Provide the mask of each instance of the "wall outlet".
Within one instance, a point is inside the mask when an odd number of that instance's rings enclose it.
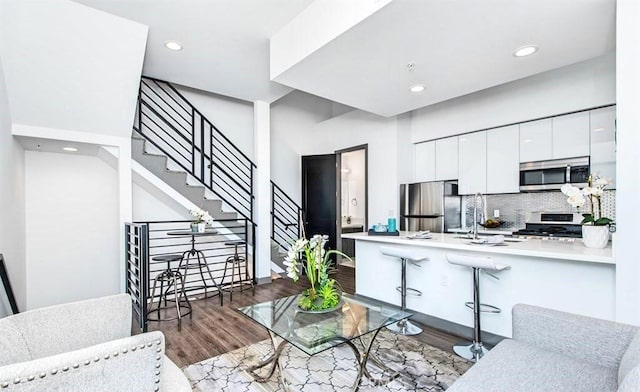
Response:
[[[500,211],[497,209],[495,209],[493,213],[493,216],[497,218],[500,216]]]
[[[444,287],[448,287],[448,279],[447,275],[442,275],[441,278],[441,286]]]

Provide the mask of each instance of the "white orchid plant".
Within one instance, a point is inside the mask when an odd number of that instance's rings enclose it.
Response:
[[[610,219],[602,216],[602,197],[604,193],[604,188],[611,183],[607,178],[600,177],[596,174],[591,174],[588,179],[588,185],[582,190],[570,184],[566,184],[561,187],[561,192],[567,196],[567,202],[575,208],[580,208],[584,206],[588,200],[590,207],[590,213],[586,213],[582,214],[583,218],[581,224],[588,224],[596,226],[605,226],[614,222]]]
[[[212,224],[214,220],[207,211],[205,211],[200,208],[196,207],[196,208],[192,209],[189,211],[192,216],[194,216],[195,220],[194,223],[203,223]]]
[[[303,237],[296,240],[290,247],[284,262],[286,266],[287,276],[295,282],[299,280],[301,274],[305,273],[309,281],[311,287],[307,289],[303,292],[298,304],[302,310],[321,310],[331,308],[338,305],[340,298],[339,284],[333,279],[328,277],[331,270],[331,263],[330,254],[337,254],[349,258],[344,254],[336,250],[325,250],[325,246],[328,241],[328,235],[315,235],[309,240]]]

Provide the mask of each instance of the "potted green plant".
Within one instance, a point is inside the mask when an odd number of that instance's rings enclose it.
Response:
[[[314,235],[309,241],[304,236],[296,240],[290,247],[284,262],[287,267],[287,276],[295,282],[298,282],[301,272],[306,275],[311,287],[303,291],[298,303],[301,310],[308,311],[324,311],[335,308],[339,305],[342,291],[337,281],[329,277],[332,261],[329,256],[333,254],[349,257],[338,250],[325,250],[325,246],[328,240],[328,235]]]
[[[590,209],[590,213],[583,213],[582,228],[583,242],[586,247],[595,248],[603,248],[607,245],[609,238],[610,226],[613,222],[613,220],[602,215],[602,197],[604,193],[604,188],[611,183],[608,179],[600,177],[596,174],[591,174],[588,179],[587,187],[582,190],[570,184],[566,184],[561,187],[562,193],[568,196],[567,202],[575,208],[582,208],[588,201]]]

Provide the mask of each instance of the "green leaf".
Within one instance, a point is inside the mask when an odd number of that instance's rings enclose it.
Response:
[[[585,224],[594,222],[594,218],[592,214],[582,214],[584,218],[581,222],[581,224]]]
[[[611,224],[614,221],[610,219],[605,217],[603,217],[594,221],[594,225],[599,226],[603,226]]]

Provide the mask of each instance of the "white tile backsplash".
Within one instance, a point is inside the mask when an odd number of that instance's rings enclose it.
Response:
[[[524,228],[527,212],[539,211],[568,212],[576,212],[566,201],[567,197],[559,191],[550,191],[548,192],[538,192],[511,194],[488,195],[484,196],[486,201],[486,211],[488,216],[492,218],[494,210],[499,210],[500,214],[500,219],[506,223],[500,228],[511,229],[517,229]],[[616,190],[605,190],[602,200],[603,216],[609,217],[615,221],[615,202]],[[465,222],[472,223],[473,209],[473,196],[462,196],[463,210],[466,213]],[[578,209],[577,212],[584,213],[590,212],[588,202],[583,208]]]

